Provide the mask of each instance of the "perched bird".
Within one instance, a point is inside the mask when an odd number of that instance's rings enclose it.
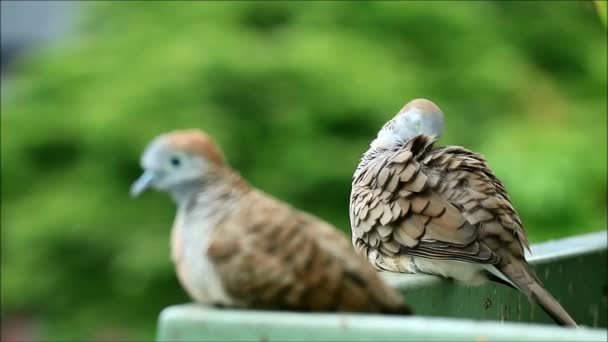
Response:
[[[385,124],[362,157],[353,177],[350,207],[352,242],[357,252],[365,256],[377,269],[395,272],[432,274],[449,278],[471,285],[480,285],[490,278],[516,288],[538,303],[558,324],[576,326],[575,322],[556,300],[548,293],[525,260],[524,249],[529,249],[528,239],[522,223],[504,186],[491,170],[483,156],[458,146],[438,147],[434,143],[443,133],[443,113],[433,102],[423,99],[416,99],[405,105],[394,118]]]
[[[170,193],[177,204],[177,214],[172,228],[171,249],[179,280],[189,295],[196,301],[203,304],[232,307],[302,311],[337,311],[408,314],[409,310],[400,294],[384,282],[366,260],[354,252],[346,237],[324,221],[294,208],[254,188],[227,164],[222,153],[208,136],[199,130],[178,130],[156,137],[147,147],[140,161],[145,173],[131,186],[131,196],[137,196],[149,187]]]

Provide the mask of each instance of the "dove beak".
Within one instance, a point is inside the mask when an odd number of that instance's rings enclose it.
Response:
[[[151,186],[154,182],[156,177],[154,171],[146,170],[132,185],[130,189],[130,196],[134,198],[137,197]]]

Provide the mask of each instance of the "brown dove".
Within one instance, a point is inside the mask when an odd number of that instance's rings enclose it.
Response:
[[[383,281],[365,259],[355,253],[345,236],[320,219],[296,209],[254,188],[227,164],[222,153],[207,135],[197,130],[179,130],[158,136],[147,147],[141,158],[144,174],[131,186],[131,196],[137,196],[149,187],[169,192],[177,204],[177,214],[172,228],[171,249],[179,280],[187,292],[195,301],[203,304],[232,307],[302,311],[337,311],[406,314],[410,313],[401,295]]]
[[[418,98],[405,105],[395,117],[385,124],[362,157],[353,177],[350,205],[350,215],[353,245],[358,253],[365,256],[377,269],[395,272],[432,274],[453,279],[471,285],[479,285],[490,279],[505,283],[517,289],[539,304],[558,324],[576,326],[575,322],[556,300],[545,289],[524,258],[524,248],[530,250],[524,227],[504,186],[491,170],[483,156],[458,146],[439,147],[434,144],[443,131],[443,113],[433,102]]]

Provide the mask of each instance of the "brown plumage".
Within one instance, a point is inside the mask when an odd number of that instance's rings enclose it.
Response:
[[[200,303],[235,307],[303,311],[339,311],[408,314],[409,310],[398,292],[384,283],[367,261],[355,253],[345,237],[332,226],[318,218],[300,211],[254,188],[229,167],[219,150],[209,137],[198,130],[172,132],[158,137],[148,147],[142,158],[142,165],[146,172],[133,186],[132,194],[137,195],[150,186],[170,192],[177,203],[178,209],[172,232],[172,255],[180,282],[193,299]]]
[[[544,288],[524,259],[524,248],[529,248],[523,225],[502,183],[493,173],[481,155],[456,146],[437,147],[432,136],[438,121],[442,123],[443,117],[438,108],[428,100],[416,100],[405,106],[396,118],[387,123],[371,147],[364,155],[354,175],[350,206],[350,213],[354,247],[358,253],[365,255],[376,268],[394,272],[429,273],[452,278],[471,284],[479,284],[486,280],[488,271],[515,287],[537,302],[561,325],[577,325],[563,308]],[[420,123],[429,117],[437,121],[432,124]],[[411,127],[422,127],[422,133]]]

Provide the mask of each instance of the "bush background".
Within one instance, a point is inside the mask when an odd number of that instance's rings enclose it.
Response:
[[[352,173],[359,158],[379,128],[408,100],[421,96],[435,101],[446,112],[447,128],[442,143],[465,146],[484,154],[511,194],[533,242],[606,228],[607,101],[606,32],[591,2],[253,2],[128,2],[84,3],[76,31],[58,44],[29,54],[17,65],[1,106],[2,314],[27,318],[41,339],[153,339],[157,315],[164,306],[188,301],[176,280],[169,258],[168,235],[175,208],[166,194],[150,193],[135,201],[128,197],[129,184],[139,175],[138,157],[147,142],[158,133],[176,128],[199,127],[216,138],[231,164],[257,187],[323,218],[348,232],[348,200]]]

